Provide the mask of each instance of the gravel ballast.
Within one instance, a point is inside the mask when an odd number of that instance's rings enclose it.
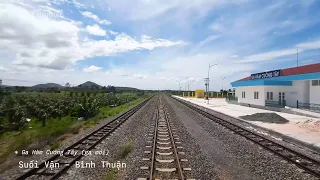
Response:
[[[184,119],[181,116],[180,112],[177,112],[173,106],[171,102],[172,100],[167,96],[165,96],[165,100],[164,102],[169,113],[169,116],[172,123],[173,123],[182,146],[184,147],[183,151],[185,152],[185,156],[184,158],[188,159],[188,163],[187,166],[191,167],[191,172],[187,174],[186,178],[191,179],[199,179],[203,180],[212,179],[219,179],[218,174],[214,171],[211,169],[216,167],[213,167],[208,160],[205,155],[201,152],[201,148],[197,142],[195,138],[193,138],[191,134],[188,132],[183,123]]]
[[[201,154],[205,156],[206,160],[210,163],[211,168],[207,170],[214,170],[214,174],[218,174],[219,179],[309,179],[318,179],[313,176],[303,172],[301,169],[268,151],[246,139],[217,124],[178,102],[176,100],[170,99],[169,103],[171,104],[174,110],[180,117],[181,121],[191,136],[195,139],[196,143],[200,146]],[[209,179],[216,179],[214,176]]]
[[[273,123],[280,124],[284,124],[289,122],[290,121],[286,119],[279,115],[275,113],[255,113],[255,114],[243,116],[240,116],[239,118],[250,121],[258,121],[266,123]]]

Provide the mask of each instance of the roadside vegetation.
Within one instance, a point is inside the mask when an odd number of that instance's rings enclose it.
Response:
[[[3,96],[0,100],[0,163],[4,162],[8,156],[17,150],[39,147],[43,147],[48,144],[52,150],[61,146],[57,140],[62,140],[67,137],[62,136],[67,133],[76,134],[82,129],[89,128],[97,124],[102,120],[116,115],[125,110],[134,106],[150,95],[142,93],[124,93],[120,94],[108,93],[86,92],[79,93],[75,92],[67,92],[62,93],[31,93],[11,94]]]
[[[115,180],[118,172],[117,169],[109,169],[104,178],[104,180]]]

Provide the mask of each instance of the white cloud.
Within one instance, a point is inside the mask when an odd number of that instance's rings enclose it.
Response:
[[[78,9],[87,9],[87,6],[81,3],[76,0],[44,0],[42,1],[46,1],[50,3],[50,1],[55,4],[58,5],[62,5],[67,3],[71,4]],[[38,0],[41,1],[43,0]]]
[[[213,41],[221,37],[220,35],[212,35],[210,36],[209,36],[204,40],[197,44],[190,52],[192,54],[198,51],[203,47]]]
[[[150,1],[140,0],[136,1],[128,0],[110,0],[105,2],[107,6],[111,8],[114,11],[124,16],[124,18],[134,20],[146,20],[152,18],[158,17],[164,14],[169,13],[174,16],[169,16],[170,18],[185,17],[181,19],[189,20],[186,17],[194,15],[203,15],[216,6],[224,5],[229,4],[233,4],[246,3],[248,0],[232,0],[228,1],[218,0],[175,0],[176,1],[168,0],[154,0]],[[176,10],[173,13],[172,10]]]
[[[97,67],[97,66],[92,65],[88,67],[83,69],[83,72],[96,72],[101,70],[102,68],[101,67]]]
[[[116,35],[120,33],[116,32],[115,32],[111,30],[109,30],[109,33],[112,35]]]
[[[300,43],[296,45],[293,48],[283,49],[271,51],[255,54],[249,56],[243,57],[245,58],[237,62],[244,63],[258,62],[263,61],[274,60],[278,58],[296,54],[298,48],[299,53],[309,50],[319,49],[320,47],[320,41],[314,41],[312,42],[308,42]]]
[[[110,21],[106,20],[102,20],[98,21],[98,23],[106,25],[110,25],[112,23]]]
[[[212,80],[211,85],[211,89],[221,88],[221,76],[231,77],[236,74],[251,71],[254,69],[254,65],[247,65],[241,64],[234,68],[230,66],[230,62],[223,61],[226,57],[230,57],[229,53],[217,50],[209,54],[202,54],[189,56],[178,53],[178,54],[155,52],[154,55],[150,55],[140,64],[133,66],[112,66],[112,68],[105,72],[99,67],[93,65],[85,68],[81,71],[62,70],[49,72],[38,68],[32,67],[21,68],[18,65],[20,73],[14,75],[16,79],[23,80],[32,79],[39,82],[54,82],[62,84],[69,82],[73,84],[79,84],[89,80],[102,85],[129,86],[144,89],[167,89],[172,88],[177,89],[179,88],[177,80],[181,80],[181,85],[182,89],[185,89],[186,82],[185,80],[187,76],[192,76],[188,78],[190,85],[190,89],[204,88],[204,83],[203,78],[207,76],[207,63],[219,63],[219,66],[213,67],[211,69],[210,76]],[[5,73],[0,71],[0,77],[8,77],[12,76],[11,70]],[[12,82],[12,84],[25,84],[31,85],[36,83]],[[224,86],[227,87],[228,83],[227,78],[226,78]],[[154,67],[162,69],[159,71],[155,70]],[[42,74],[42,76],[38,76],[38,74]],[[86,73],[88,72],[95,72],[93,73]]]
[[[100,24],[108,25],[112,24],[111,22],[107,20],[103,20],[101,19],[96,15],[88,11],[84,11],[86,12],[81,12],[81,14],[85,17],[93,19],[95,21]]]
[[[316,41],[310,42],[301,43],[295,46],[299,49],[299,51],[304,50],[310,50],[319,49],[320,47],[320,40]]]
[[[218,33],[225,31],[225,27],[221,24],[217,23],[214,23],[210,25],[209,28],[210,29],[216,32],[220,32]]]
[[[90,34],[98,36],[104,36],[106,35],[106,31],[100,28],[100,26],[95,24],[96,25],[90,26],[89,24],[86,28],[86,32],[88,32]]]
[[[87,8],[84,4],[80,3],[76,0],[72,0],[72,2],[76,8],[81,9],[86,9]]]
[[[218,14],[210,24],[208,28],[215,32],[217,32],[222,35],[225,41],[220,43],[220,46],[224,46],[235,49],[240,52],[245,52],[248,54],[254,53],[262,49],[267,46],[274,45],[271,43],[278,41],[281,36],[288,36],[310,27],[320,22],[319,18],[315,18],[320,14],[311,12],[308,8],[301,3],[303,1],[296,1],[284,0],[282,1],[278,1],[267,3],[264,5],[259,5],[257,7],[254,3],[250,3],[250,6],[240,6],[237,11],[230,13],[226,13]],[[296,12],[294,16],[288,16],[292,11]],[[222,9],[228,11],[232,8]]]
[[[78,32],[80,31],[79,27],[72,22],[63,20],[56,20],[43,17],[36,17],[35,15],[23,8],[12,4],[5,4],[1,10],[9,15],[0,19],[0,49],[4,50],[8,55],[15,56],[14,61],[15,64],[34,65],[44,67],[49,67],[55,69],[60,69],[71,63],[76,61],[79,57],[78,55],[73,53],[79,48],[78,43]]]
[[[220,90],[222,85],[226,87],[230,81],[239,79],[260,69],[258,61],[269,61],[280,57],[294,55],[298,46],[300,52],[317,49],[319,42],[306,42],[282,49],[277,48],[275,39],[278,37],[299,31],[317,22],[316,13],[313,18],[304,14],[307,9],[295,12],[293,16],[287,16],[288,9],[284,8],[294,6],[301,2],[288,0],[273,2],[263,7],[250,4],[250,8],[243,4],[250,0],[233,0],[229,1],[215,0],[181,0],[173,1],[165,0],[139,1],[121,0],[95,1],[89,1],[96,9],[91,11],[83,10],[82,14],[85,18],[84,23],[71,20],[64,17],[59,19],[35,17],[32,11],[23,12],[29,7],[22,5],[12,8],[4,7],[4,12],[9,13],[8,19],[0,18],[0,61],[7,71],[0,71],[0,77],[7,78],[13,76],[18,79],[27,81],[31,79],[38,82],[56,82],[62,84],[69,82],[76,85],[88,80],[104,85],[129,86],[145,89],[158,89],[179,88],[177,80],[179,80],[183,90],[187,82],[186,77],[189,75],[190,89],[204,88],[204,79],[207,75],[208,63],[219,63],[219,65],[211,68],[210,74],[211,80],[210,89]],[[93,63],[80,70],[74,70],[84,65],[79,60],[86,60],[86,64],[93,58],[99,56],[112,56],[105,59],[118,60],[118,54],[121,65],[113,65],[111,61],[106,61],[111,68],[103,72],[104,67]],[[93,40],[97,38],[82,32],[89,29],[92,34],[109,36],[113,39]],[[118,23],[116,27],[105,28],[101,25],[110,24],[108,20],[99,19],[106,18]],[[61,2],[69,3],[73,0],[51,0],[51,4]],[[188,40],[193,43],[188,46],[176,48],[178,46],[186,45]],[[273,51],[265,51],[265,47],[272,47]],[[126,52],[137,51],[128,57]],[[237,4],[237,11],[229,12]],[[207,16],[215,21],[208,22]],[[100,8],[105,8],[103,12],[99,12]],[[205,23],[208,27],[200,27]],[[236,64],[237,60],[244,63]],[[121,33],[127,31],[133,34]],[[227,78],[222,82],[222,76]],[[91,26],[87,26],[88,20]],[[124,27],[130,29],[120,29]],[[126,64],[127,60],[131,62]]]
[[[135,74],[131,75],[132,78],[141,79],[146,79],[148,78],[144,75],[140,74]]]
[[[108,40],[92,41],[84,42],[82,45],[83,53],[85,53],[87,57],[100,56],[109,56],[118,53],[136,50],[146,49],[147,50],[152,50],[159,47],[169,47],[174,46],[185,45],[186,43],[182,41],[177,41],[175,42],[163,39],[155,39],[148,37],[144,37],[141,41],[137,41],[137,40],[127,35],[122,33],[122,34],[117,35],[115,39],[107,41]]]
[[[266,52],[257,54],[252,54],[254,55],[246,56],[243,60],[237,61],[240,63],[246,63],[257,62],[264,61],[273,60],[277,58],[286,56],[295,54],[296,52],[296,50],[294,49],[282,49],[284,50],[279,50]]]
[[[75,63],[88,57],[115,55],[117,53],[143,49],[150,50],[160,47],[170,47],[185,44],[183,41],[173,41],[162,39],[150,38],[145,38],[139,41],[125,34],[120,34],[116,36],[114,40],[94,40],[83,37],[80,37],[81,26],[82,25],[76,22],[63,19],[58,20],[34,16],[31,12],[20,6],[5,3],[1,11],[9,15],[0,17],[0,49],[6,53],[6,54],[13,63],[17,65],[34,66],[53,69],[63,69]],[[91,27],[88,26],[88,31],[93,34],[100,35],[104,35],[105,31],[99,31],[99,28]]]
[[[0,71],[6,71],[8,70],[4,67],[0,66]]]

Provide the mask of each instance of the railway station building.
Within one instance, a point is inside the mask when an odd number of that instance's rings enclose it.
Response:
[[[320,63],[315,63],[317,64],[312,64],[283,69],[281,69],[253,74],[251,76],[235,81],[230,84],[235,88],[235,95],[237,100],[239,104],[255,105],[260,106],[272,106],[283,107],[287,106],[292,107],[307,106],[312,109],[314,107],[320,109]]]

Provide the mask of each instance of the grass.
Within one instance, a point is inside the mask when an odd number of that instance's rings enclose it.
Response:
[[[132,148],[132,143],[135,141],[136,137],[134,134],[133,137],[132,135],[129,141],[126,145],[122,147],[122,149],[118,155],[116,159],[116,161],[118,161],[126,158],[132,151],[133,147]],[[112,180],[116,179],[118,171],[116,170],[118,169],[110,168],[106,174],[104,178],[104,180]]]
[[[100,108],[100,113],[102,118],[108,118],[118,114],[123,111],[127,109],[129,109],[133,107],[137,104],[141,102],[144,99],[140,98],[138,99],[123,105],[116,107],[106,107]]]
[[[130,142],[128,143],[124,146],[122,151],[120,155],[121,160],[122,159],[126,158],[131,151],[132,151],[132,143]]]
[[[59,142],[56,142],[57,138],[67,133],[77,134],[83,128],[89,128],[94,126],[102,120],[116,115],[125,110],[134,106],[143,100],[145,98],[141,98],[129,103],[114,108],[106,107],[100,108],[100,112],[97,116],[86,121],[80,121],[76,119],[69,117],[63,117],[61,120],[57,119],[52,119],[47,121],[47,125],[44,127],[41,126],[41,122],[33,119],[23,131],[17,131],[7,132],[0,134],[0,163],[4,162],[10,154],[17,150],[27,149],[31,145],[38,144],[42,144],[37,148],[43,148],[43,143],[50,145],[50,149],[54,149],[59,147]],[[130,147],[127,147],[126,152],[130,153]]]
[[[116,178],[117,173],[117,169],[109,169],[109,171],[108,171],[103,179],[106,180],[115,180]]]
[[[133,146],[132,148],[132,143],[135,141],[136,137],[137,136],[132,136],[130,139],[130,140],[126,145],[122,147],[122,149],[119,154],[117,158],[116,159],[117,161],[123,159],[124,159],[132,152]],[[104,180],[115,180],[118,172],[117,169],[110,168],[106,174],[104,178]]]
[[[135,140],[136,138],[135,136],[131,136],[130,141],[123,147],[121,152],[119,156],[120,159],[122,159],[126,158],[129,154],[130,152],[131,154],[132,148],[133,150],[132,144]]]
[[[22,131],[17,131],[7,132],[0,134],[0,146],[1,150],[0,155],[0,163],[9,155],[16,150],[21,150],[27,148],[31,144],[35,144],[39,142],[47,142],[48,145],[50,142],[54,142],[54,139],[63,134],[71,132],[74,129],[73,124],[82,123],[78,121],[69,117],[64,117],[60,120],[56,119],[52,119],[47,121],[47,125],[44,127],[41,126],[41,122],[34,119],[33,118],[26,128]]]
[[[60,146],[59,142],[57,142],[55,143],[50,146],[50,150],[53,150],[59,148]]]

